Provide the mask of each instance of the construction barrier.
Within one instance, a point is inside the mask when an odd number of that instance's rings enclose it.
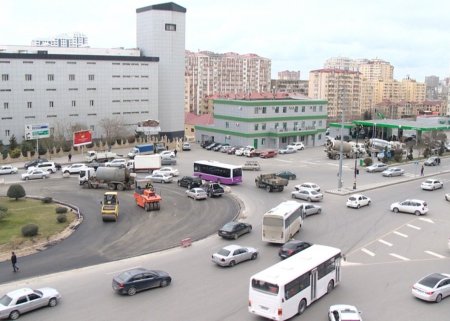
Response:
[[[182,239],[181,242],[181,246],[183,247],[187,247],[191,246],[192,242],[192,239],[190,238],[184,238],[186,239]]]

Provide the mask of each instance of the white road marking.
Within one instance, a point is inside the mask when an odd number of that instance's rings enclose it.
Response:
[[[301,161],[301,163],[309,164],[316,165],[321,164],[318,162],[305,161]]]
[[[339,164],[333,163],[326,163],[326,164],[335,166],[339,166]]]
[[[410,259],[399,255],[394,253],[390,253],[388,254],[394,257],[405,261],[409,261]]]
[[[289,160],[275,159],[280,162],[292,163],[293,162]]]
[[[363,248],[360,250],[367,254],[373,257],[374,255],[375,257],[375,253],[372,252],[364,248]]]
[[[409,236],[407,235],[397,231],[393,231],[393,233],[399,236],[406,238]]]
[[[423,220],[422,221],[434,224],[434,221],[432,219],[424,218],[419,218],[419,220]]]
[[[378,242],[379,242],[386,245],[391,247],[392,245],[393,247],[393,244],[382,239],[379,239]]]
[[[423,251],[428,254],[442,259],[447,257],[444,256],[439,254],[438,254],[434,252],[430,251],[426,250],[428,251]]]
[[[407,226],[414,229],[419,230],[421,230],[421,228],[417,226],[410,224],[405,225]]]

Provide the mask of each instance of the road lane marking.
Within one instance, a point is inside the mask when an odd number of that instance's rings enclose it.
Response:
[[[390,253],[388,254],[396,258],[400,259],[404,261],[410,261],[410,259],[399,255],[394,253]]]
[[[363,248],[360,250],[367,254],[373,257],[374,255],[375,257],[375,253],[372,252],[364,248]]]
[[[393,233],[399,236],[406,238],[409,236],[407,235],[397,231],[393,231]]]
[[[446,257],[437,253],[427,250],[425,251],[424,252],[428,254],[442,259],[445,258],[446,258]]]
[[[432,219],[424,218],[419,218],[419,220],[423,220],[422,221],[434,224],[434,221]]]
[[[407,224],[408,227],[418,230],[421,230],[421,228],[417,226],[411,224]]]
[[[292,163],[293,162],[289,160],[275,159],[280,162]]]
[[[382,239],[380,239],[377,241],[388,246],[392,247],[393,245],[393,244]]]

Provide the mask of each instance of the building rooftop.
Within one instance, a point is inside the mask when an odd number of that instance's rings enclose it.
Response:
[[[185,124],[192,125],[209,125],[213,124],[214,120],[213,119],[213,115],[211,114],[207,114],[197,115],[193,113],[185,113]]]

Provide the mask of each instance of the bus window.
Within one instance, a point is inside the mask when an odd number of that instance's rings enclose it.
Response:
[[[279,289],[278,285],[265,282],[253,279],[252,281],[252,285],[253,289],[263,292],[276,295],[278,294]]]

